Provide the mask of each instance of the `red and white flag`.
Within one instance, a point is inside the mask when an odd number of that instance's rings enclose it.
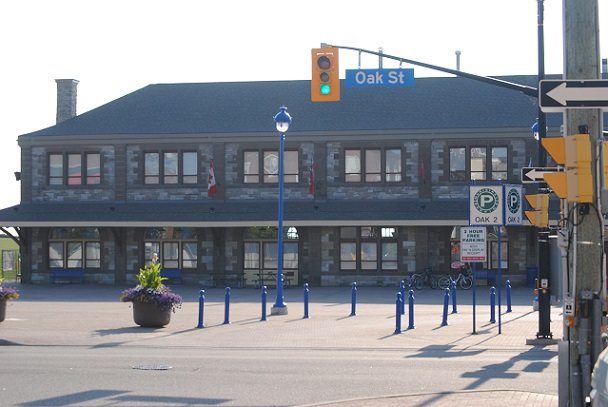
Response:
[[[208,197],[213,197],[217,192],[217,186],[215,176],[214,162],[215,161],[211,160],[209,169],[208,182]]]
[[[315,191],[315,167],[314,156],[311,160],[310,170],[309,181],[309,194],[313,195],[314,197]]]

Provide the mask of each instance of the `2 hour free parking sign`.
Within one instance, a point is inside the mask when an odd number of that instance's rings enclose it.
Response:
[[[470,215],[469,224],[480,226],[498,226],[503,225],[503,220],[504,206],[502,197],[503,195],[503,186],[470,186],[470,195],[469,199],[470,207]]]

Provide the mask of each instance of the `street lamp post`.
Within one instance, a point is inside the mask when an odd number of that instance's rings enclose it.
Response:
[[[284,301],[283,290],[283,200],[284,178],[284,147],[285,133],[288,129],[292,121],[291,117],[287,112],[287,108],[283,105],[274,117],[277,131],[280,133],[279,154],[279,174],[278,185],[279,189],[278,196],[278,219],[277,242],[277,265],[276,284],[277,288],[276,301],[271,310],[271,315],[287,315],[288,311],[287,306]]]

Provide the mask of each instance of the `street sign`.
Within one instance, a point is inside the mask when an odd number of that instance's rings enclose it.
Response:
[[[567,108],[581,108],[608,109],[608,80],[541,80],[539,84],[539,105],[542,111],[547,112],[560,112]]]
[[[521,167],[521,183],[536,183],[545,182],[544,175],[547,173],[553,173],[561,171],[556,167]]]
[[[469,224],[473,226],[503,226],[503,188],[500,184],[499,186],[469,186],[470,192],[469,201],[470,207]]]
[[[346,75],[344,83],[346,87],[410,87],[414,85],[414,69],[357,69],[355,70],[346,70]]]
[[[486,227],[462,227],[460,234],[460,261],[464,263],[469,262],[485,262],[487,259]]]
[[[504,186],[505,208],[505,226],[522,226],[522,185],[513,185],[509,184]]]

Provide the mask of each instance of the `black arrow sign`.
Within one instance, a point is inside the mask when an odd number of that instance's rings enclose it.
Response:
[[[608,108],[608,80],[542,80],[539,84],[539,104],[542,110],[546,112],[551,112],[562,111],[566,108],[591,108],[604,109]]]
[[[544,182],[544,174],[551,172],[557,172],[560,170],[556,167],[522,167],[521,172],[521,179],[522,183],[537,183]]]

